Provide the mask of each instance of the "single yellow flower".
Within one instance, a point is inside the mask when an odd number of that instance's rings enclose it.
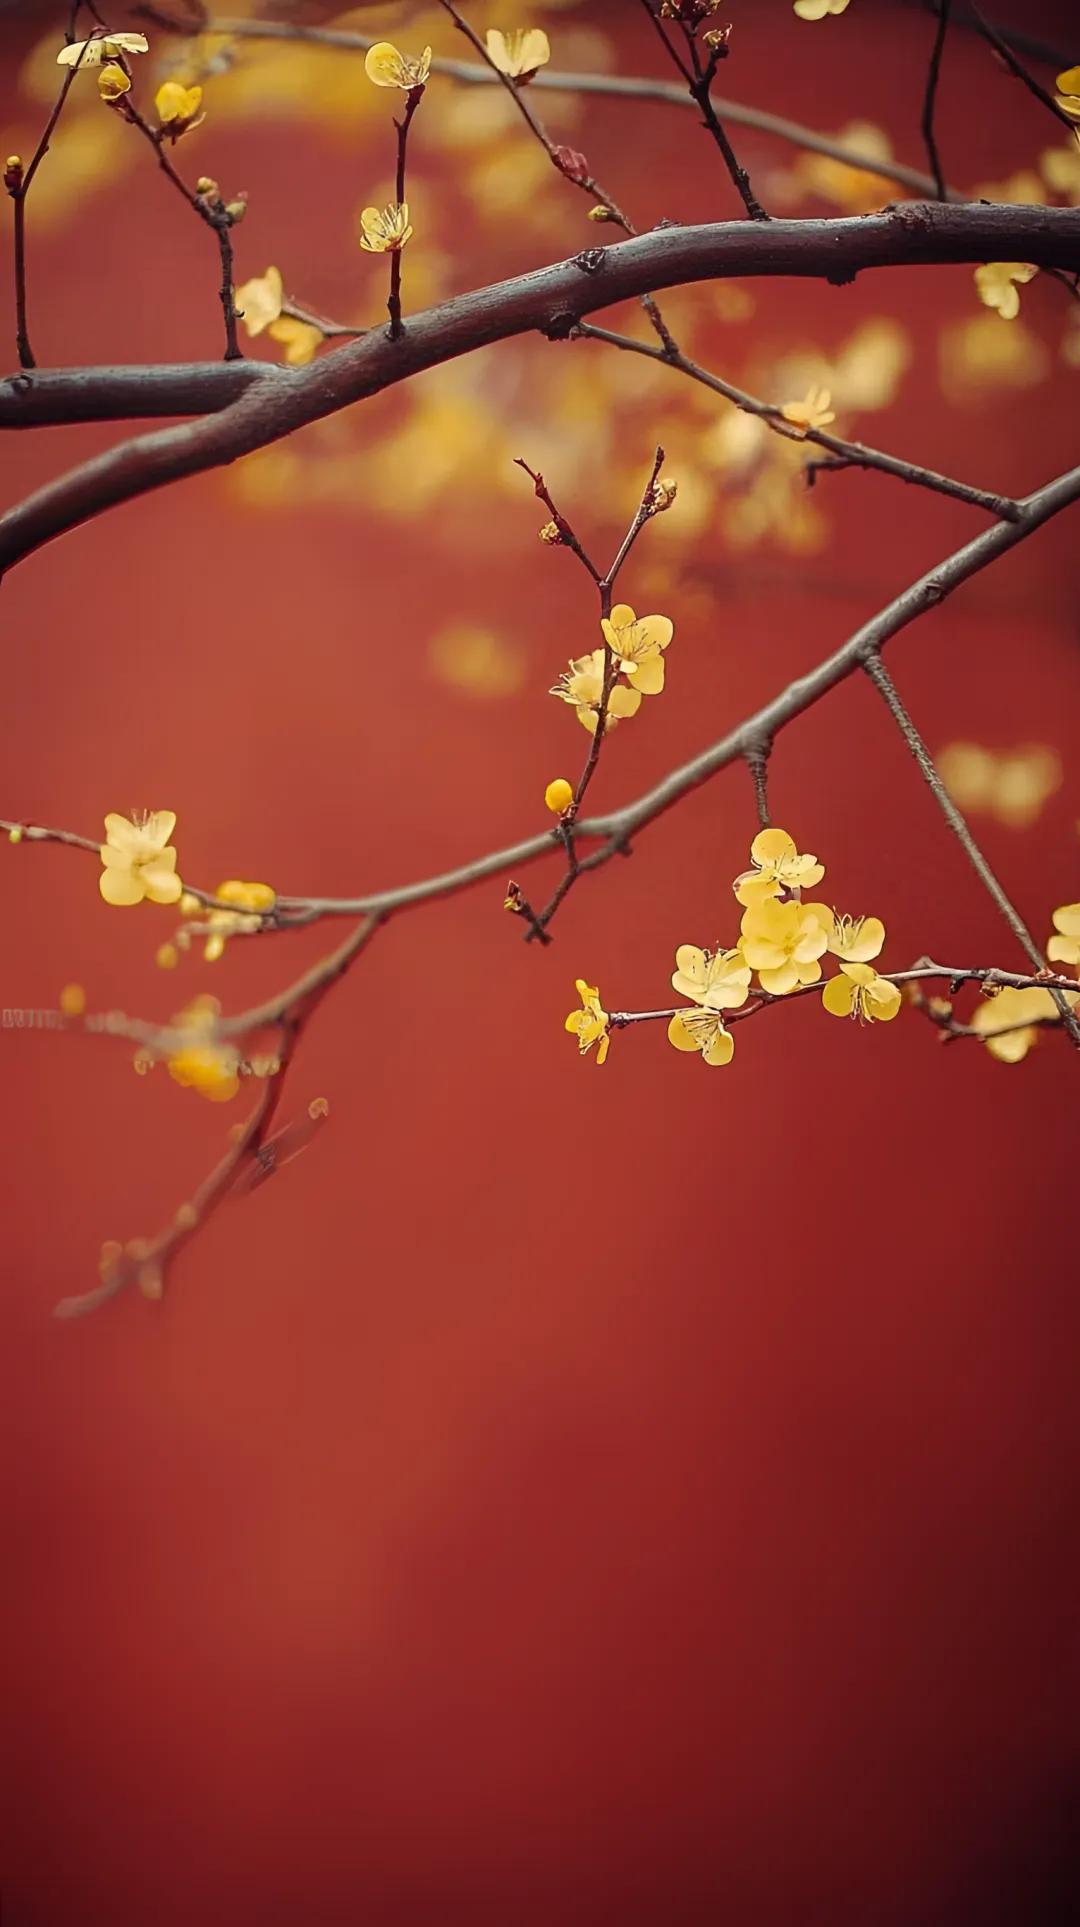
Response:
[[[489,29],[484,37],[489,60],[499,72],[520,83],[526,82],[536,71],[550,60],[550,46],[547,34],[541,29],[520,29],[505,33],[496,29]]]
[[[851,0],[794,0],[794,11],[802,19],[812,21],[820,20],[828,15],[841,15],[847,8]]]
[[[113,813],[105,817],[106,842],[99,848],[104,869],[99,879],[100,893],[107,903],[117,906],[135,905],[147,898],[154,902],[168,904],[178,902],[183,885],[176,873],[177,852],[168,842],[177,822],[172,811],[156,811],[132,819]]]
[[[1077,968],[1080,976],[1080,902],[1061,906],[1053,912],[1053,923],[1058,934],[1052,936],[1047,945],[1047,956],[1051,961],[1067,963]]]
[[[898,1014],[903,999],[899,987],[882,977],[866,962],[841,963],[840,973],[825,984],[822,1000],[824,1007],[829,1013],[837,1016],[858,1018],[864,1022],[889,1021]]]
[[[398,88],[408,91],[424,86],[429,78],[431,62],[431,47],[427,46],[419,57],[405,57],[391,42],[379,42],[368,50],[365,60],[365,71],[369,80],[382,88]]]
[[[831,407],[831,393],[828,388],[811,385],[802,401],[789,402],[783,405],[780,412],[784,420],[794,427],[802,436],[809,430],[826,427],[836,419],[835,412]]]
[[[985,1039],[987,1049],[999,1062],[1020,1063],[1037,1041],[1040,1022],[1059,1020],[1059,1011],[1050,992],[1036,987],[1022,989],[1005,986],[996,995],[980,1001],[971,1018],[969,1027]],[[1076,995],[1067,992],[1069,1004],[1076,1004]]]
[[[261,277],[253,278],[234,290],[234,304],[243,321],[246,332],[252,338],[256,337],[280,318],[283,299],[283,281],[280,271],[274,266],[269,266]]]
[[[565,1020],[564,1030],[577,1035],[580,1055],[587,1054],[594,1044],[598,1044],[597,1062],[600,1066],[606,1061],[610,1043],[609,1018],[600,1005],[598,988],[579,978],[575,985],[582,1004],[582,1010],[571,1012]]]
[[[631,687],[645,696],[663,691],[665,667],[663,654],[672,639],[674,625],[666,616],[654,615],[638,618],[628,605],[620,604],[612,608],[610,618],[601,619],[602,631],[621,672],[632,678]]]
[[[681,945],[676,952],[676,970],[671,979],[672,986],[678,994],[711,1011],[740,1007],[748,999],[751,970],[740,948],[713,952],[691,945]]]
[[[362,231],[360,245],[363,250],[376,253],[396,252],[403,248],[414,232],[409,222],[408,203],[389,203],[381,211],[373,207],[366,207],[361,211],[360,220]]]
[[[99,66],[104,62],[113,60],[122,55],[148,52],[148,40],[140,33],[121,32],[95,35],[87,40],[65,45],[57,55],[57,64],[77,68],[81,71]]]
[[[605,660],[604,651],[599,649],[572,662],[549,693],[575,706],[579,722],[591,733],[595,733],[603,687]],[[605,732],[615,726],[619,720],[636,714],[642,699],[641,688],[617,684],[611,689],[605,715]]]
[[[788,891],[812,887],[823,880],[825,869],[814,855],[798,853],[793,837],[779,828],[768,828],[759,832],[752,842],[751,853],[754,868],[737,876],[733,886],[736,899],[745,906]]]
[[[765,897],[747,907],[741,920],[742,948],[746,961],[757,973],[762,989],[773,995],[787,995],[799,985],[817,982],[821,975],[820,958],[827,948],[827,931],[821,916],[825,906],[802,904],[793,900],[781,902],[771,897]]]
[[[281,315],[268,324],[267,331],[270,338],[284,347],[283,360],[288,366],[297,367],[309,364],[324,340],[323,332],[315,325],[290,316]]]
[[[202,994],[173,1019],[174,1027],[182,1033],[181,1041],[167,1059],[169,1072],[178,1083],[197,1090],[211,1101],[224,1102],[235,1096],[239,1087],[240,1058],[234,1047],[214,1042],[212,1032],[221,1008],[216,998]]]
[[[828,950],[846,963],[866,965],[880,954],[885,940],[885,927],[880,919],[873,917],[853,917],[825,911]],[[824,906],[810,906],[816,911],[824,910]]]
[[[1003,320],[1012,320],[1018,315],[1020,306],[1018,287],[1030,281],[1038,271],[1035,265],[1013,262],[994,262],[975,268],[974,279],[980,300],[989,308],[996,310]]]
[[[101,99],[109,103],[114,102],[129,92],[131,88],[131,78],[123,68],[114,62],[101,67],[98,76],[98,88]]]
[[[1080,122],[1080,65],[1068,69],[1058,75],[1055,82],[1058,90],[1057,101],[1058,108],[1072,119]]]
[[[175,80],[166,80],[159,87],[155,95],[155,108],[160,126],[175,139],[206,118],[200,111],[203,95],[203,88],[198,84],[188,87]]]
[[[554,815],[562,815],[573,801],[574,791],[572,786],[566,779],[561,778],[554,780],[546,786],[544,795],[545,805]]]
[[[671,1017],[667,1033],[669,1042],[677,1049],[684,1052],[698,1052],[706,1063],[713,1067],[725,1065],[730,1062],[734,1052],[735,1040],[724,1026],[721,1016],[712,1010],[688,1010]]]

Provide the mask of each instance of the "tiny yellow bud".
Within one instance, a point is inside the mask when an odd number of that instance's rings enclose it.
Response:
[[[158,1265],[148,1264],[141,1267],[138,1274],[138,1288],[144,1297],[152,1302],[160,1301],[163,1295],[164,1282],[162,1270]]]
[[[650,499],[650,510],[653,515],[662,513],[669,509],[676,499],[678,487],[677,481],[670,477],[661,477],[654,483]]]
[[[549,520],[538,532],[541,541],[549,545],[559,545],[562,541],[562,536],[558,524],[553,520]]]
[[[21,172],[23,164],[20,155],[9,155],[5,161],[5,169],[12,172]]]
[[[98,77],[98,87],[100,98],[109,103],[114,102],[131,90],[131,78],[120,65],[113,61],[101,67]]]
[[[74,1017],[84,1013],[86,1006],[86,995],[83,986],[77,983],[69,983],[62,988],[59,997],[59,1008],[65,1016]]]
[[[612,209],[605,204],[599,203],[588,209],[587,218],[594,223],[601,223],[611,220],[613,216]]]
[[[232,225],[238,225],[243,219],[247,210],[247,202],[241,199],[237,199],[226,204],[225,211],[229,217]]]
[[[574,792],[570,783],[565,778],[558,778],[548,784],[545,790],[544,797],[546,806],[554,815],[562,815],[570,806],[573,801]]]
[[[23,831],[21,827],[17,826],[13,826],[8,833],[8,840],[11,845],[18,845],[23,839]]]
[[[207,940],[204,950],[205,961],[210,962],[216,961],[223,955],[225,948],[225,938],[219,933],[214,933]]]
[[[311,1100],[308,1107],[308,1115],[313,1121],[328,1115],[330,1107],[328,1101],[323,1097],[318,1097]]]
[[[181,915],[189,917],[199,914],[202,907],[198,898],[190,892],[185,891],[180,896],[178,905]]]
[[[179,952],[175,943],[167,942],[158,947],[155,957],[155,961],[158,967],[164,969],[171,969],[176,968],[179,962]]]
[[[177,1226],[182,1229],[192,1229],[198,1222],[198,1214],[194,1205],[189,1202],[184,1202],[177,1208],[174,1221]]]
[[[9,155],[4,164],[3,176],[4,186],[10,194],[17,194],[22,185],[23,171],[23,165],[22,158],[18,155]]]
[[[123,1247],[118,1240],[105,1240],[100,1247],[98,1264],[99,1274],[104,1279],[113,1268],[123,1254]]]
[[[210,177],[201,176],[197,179],[195,190],[199,196],[217,196],[219,191],[218,183]]]

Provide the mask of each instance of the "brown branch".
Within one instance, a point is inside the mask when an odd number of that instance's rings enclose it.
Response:
[[[961,500],[1008,520],[1019,520],[1020,508],[1013,498],[985,491],[859,443],[850,442],[819,429],[797,427],[786,420],[780,406],[768,404],[703,368],[677,349],[667,352],[630,337],[583,322],[574,331],[575,338],[594,339],[666,364],[730,401],[741,410],[762,420],[775,432],[790,440],[809,442],[830,451],[837,458],[834,462],[810,465],[811,470],[820,467],[876,469],[900,479]]]
[[[1059,106],[1056,99],[1030,72],[1014,52],[1004,34],[987,20],[976,5],[972,4],[967,8],[977,30],[998,55],[1009,71],[1052,115],[1074,135],[1077,125]]]
[[[126,94],[113,103],[113,110],[141,133],[155,152],[159,166],[167,179],[206,226],[214,232],[218,249],[221,272],[219,295],[223,314],[226,342],[224,359],[227,363],[243,359],[236,328],[237,317],[234,301],[234,272],[231,233],[233,218],[218,192],[200,194],[189,187],[172,162],[165,148],[162,130],[153,128]]]
[[[411,319],[407,335],[392,343],[373,332],[288,377],[259,380],[216,416],[141,436],[114,448],[48,485],[0,519],[0,570],[6,570],[51,539],[110,507],[178,479],[225,464],[412,375],[491,343],[535,330],[560,338],[597,309],[665,287],[727,275],[800,275],[842,280],[871,267],[1022,258],[1044,267],[1080,263],[1080,209],[911,205],[859,219],[717,223],[696,227],[667,227],[456,298]]]
[[[680,19],[677,23],[682,33],[686,56],[685,61],[666,32],[653,0],[640,0],[667,53],[686,82],[688,93],[702,115],[702,124],[717,146],[729,176],[744,206],[748,218],[763,221],[770,218],[754,194],[748,173],[740,164],[720,119],[711,96],[712,81],[715,76],[719,54],[713,50],[703,62],[697,40],[697,21],[692,25]]]
[[[876,972],[882,979],[897,986],[924,981],[947,981],[954,990],[966,983],[977,983],[990,993],[1002,988],[1033,989],[1076,995],[1080,990],[1076,979],[1045,971],[1034,974],[1013,973],[996,967],[951,967],[925,960],[906,970]],[[727,1028],[764,1010],[793,1003],[804,997],[822,993],[827,979],[820,978],[812,983],[798,985],[786,994],[774,994],[755,987],[751,994],[752,1000],[742,1007],[716,1012]],[[693,1008],[685,1004],[641,1012],[608,1012],[608,1021],[611,1029],[622,1029],[638,1023],[666,1021]],[[955,1034],[983,1038],[998,1034],[958,1027]],[[1057,1023],[1058,1019],[1050,1018],[1007,1027],[1021,1029],[1042,1021]]]
[[[934,124],[936,99],[945,44],[949,28],[952,0],[938,0],[936,31],[928,67],[921,122],[922,133],[934,181],[936,198],[942,201],[947,200],[947,191]]]

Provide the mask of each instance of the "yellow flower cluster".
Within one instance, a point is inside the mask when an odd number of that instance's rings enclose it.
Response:
[[[605,731],[638,711],[643,696],[660,694],[664,687],[665,673],[664,654],[673,637],[673,623],[664,615],[637,616],[630,606],[618,603],[600,623],[607,647],[573,660],[549,693],[574,707],[579,721],[590,733],[596,733],[609,651],[613,677],[605,712]]]

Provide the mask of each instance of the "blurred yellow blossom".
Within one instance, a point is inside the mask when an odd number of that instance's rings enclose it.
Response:
[[[826,872],[814,854],[799,854],[793,838],[783,829],[767,827],[756,835],[751,846],[751,856],[754,867],[736,877],[733,887],[737,900],[744,905],[751,905],[767,897],[776,897],[780,892],[812,887],[822,880]]]
[[[322,331],[316,325],[289,315],[281,315],[268,324],[267,330],[268,336],[284,347],[283,359],[288,366],[299,367],[310,363],[324,338]]]
[[[1040,158],[1040,165],[1047,184],[1056,194],[1060,195],[1074,205],[1080,204],[1080,138],[1069,140],[1063,147],[1044,150]]]
[[[1036,821],[1049,797],[1061,786],[1062,765],[1056,750],[1045,744],[1022,745],[1015,750],[998,752],[975,743],[958,741],[945,745],[937,757],[939,771],[950,794],[961,809],[988,813],[1010,828],[1024,829]]]
[[[601,648],[572,662],[549,693],[574,706],[580,723],[592,734],[596,731],[604,678],[605,654]],[[641,689],[616,683],[610,693],[605,715],[605,732],[615,726],[619,720],[633,716],[640,707],[642,696]]]
[[[847,8],[851,0],[794,0],[794,11],[802,19],[813,21],[819,20],[828,15],[841,15]]]
[[[182,1035],[167,1061],[170,1074],[181,1086],[193,1088],[212,1102],[230,1101],[239,1089],[240,1059],[234,1047],[213,1041],[211,1034],[220,1008],[215,998],[200,995],[174,1019],[174,1026]]]
[[[215,961],[224,953],[226,940],[233,935],[254,933],[260,928],[263,915],[272,910],[277,896],[272,887],[264,883],[230,879],[220,883],[215,893],[218,901],[234,907],[227,909],[210,907],[205,928],[208,936],[203,955],[206,961]]]
[[[547,785],[544,794],[545,805],[549,811],[556,815],[562,815],[573,801],[574,793],[572,785],[564,778],[554,780]]]
[[[176,902],[181,895],[181,880],[176,874],[177,852],[168,842],[177,822],[172,811],[155,811],[129,819],[113,812],[105,817],[106,841],[99,849],[104,869],[99,879],[100,893],[106,902],[115,906],[131,906],[148,898],[154,902],[167,904]]]
[[[366,207],[361,211],[360,222],[362,231],[360,245],[363,250],[375,253],[395,252],[403,248],[414,232],[409,222],[409,208],[407,203],[390,202],[381,210],[374,207]]]
[[[96,35],[84,41],[73,42],[63,47],[56,57],[56,63],[83,71],[117,59],[118,56],[148,52],[148,40],[140,33],[121,32]]]
[[[541,29],[519,29],[505,33],[496,29],[489,29],[484,37],[489,60],[499,72],[521,84],[550,59],[550,47],[547,34]]]
[[[845,962],[840,965],[840,973],[826,982],[822,997],[824,1009],[836,1016],[857,1018],[864,1022],[891,1021],[901,1009],[902,997],[899,987],[879,975],[867,962]]]
[[[111,104],[129,92],[131,88],[131,78],[119,64],[111,63],[102,67],[98,75],[98,89],[101,99]]]
[[[606,1061],[610,1043],[609,1020],[600,1003],[598,987],[589,985],[584,979],[578,979],[575,986],[582,1003],[582,1009],[573,1011],[566,1017],[564,1027],[567,1032],[577,1035],[580,1055],[587,1054],[594,1044],[598,1044],[597,1062],[600,1066]]]
[[[160,126],[174,138],[200,124],[205,117],[200,111],[204,91],[200,85],[186,86],[175,80],[166,80],[159,87],[155,95],[155,108]]]
[[[280,317],[283,299],[283,279],[277,267],[269,266],[261,277],[252,278],[234,290],[234,305],[241,314],[247,334],[255,338]]]
[[[746,1001],[751,977],[751,969],[739,948],[713,952],[691,945],[680,945],[676,952],[676,970],[671,979],[672,986],[677,993],[711,1011],[740,1007]]]
[[[1052,919],[1056,933],[1048,940],[1046,955],[1052,961],[1070,964],[1080,972],[1080,903],[1062,905],[1054,911]]]
[[[1040,384],[1051,368],[1047,350],[1037,336],[1019,318],[1007,328],[1001,328],[995,315],[987,313],[945,327],[938,342],[941,388],[949,401],[979,405],[990,386],[1024,390]]]
[[[1019,286],[1028,283],[1038,271],[1035,265],[1015,262],[994,262],[975,268],[974,279],[980,300],[989,308],[996,310],[1003,320],[1012,320],[1018,315],[1020,305]]]
[[[772,897],[766,897],[750,904],[744,912],[741,924],[741,946],[746,961],[757,973],[762,989],[773,995],[786,995],[800,984],[815,983],[821,976],[820,958],[827,948],[827,930],[820,914],[824,906],[802,904],[793,900],[781,902]]]
[[[790,402],[783,405],[780,412],[786,422],[796,428],[799,433],[805,434],[807,430],[824,428],[836,420],[835,413],[831,407],[831,393],[827,388],[811,386],[802,400]]]
[[[82,1015],[86,1007],[86,995],[84,987],[80,983],[73,982],[65,985],[59,995],[59,1008],[65,1016],[72,1017]]]
[[[426,46],[419,57],[405,57],[391,42],[378,42],[369,49],[365,58],[365,71],[369,80],[379,87],[403,89],[407,91],[424,86],[429,78],[431,62],[431,48]]]
[[[833,138],[838,146],[851,152],[854,160],[849,164],[833,156],[808,152],[799,155],[790,170],[777,176],[775,197],[789,205],[811,194],[851,214],[861,214],[881,207],[897,196],[896,184],[890,177],[855,164],[855,158],[888,163],[893,159],[892,144],[883,130],[875,124],[860,121],[847,124]]]
[[[731,1061],[734,1051],[734,1039],[725,1027],[721,1016],[712,1010],[687,1010],[676,1014],[670,1020],[667,1033],[669,1042],[679,1051],[699,1053],[707,1064],[713,1067],[726,1065]]]
[[[971,192],[971,200],[1014,205],[1043,205],[1046,200],[1046,189],[1038,174],[1031,169],[1021,169],[1015,174],[1000,182],[983,182],[976,185]]]
[[[629,605],[619,604],[612,608],[610,618],[601,619],[601,628],[620,672],[632,679],[631,687],[642,695],[652,695],[662,692],[664,685],[664,652],[672,639],[674,625],[666,616],[654,615],[638,618]]]
[[[521,653],[501,634],[468,622],[457,622],[439,631],[430,641],[428,651],[432,672],[443,682],[476,697],[495,699],[512,695],[524,682],[525,666]]]
[[[1059,1019],[1058,1009],[1050,992],[1037,988],[1020,989],[1005,986],[995,996],[982,1000],[972,1015],[969,1027],[985,1039],[988,1051],[1002,1063],[1019,1063],[1036,1042],[1040,1023]],[[1069,1002],[1076,1001],[1069,992]]]

